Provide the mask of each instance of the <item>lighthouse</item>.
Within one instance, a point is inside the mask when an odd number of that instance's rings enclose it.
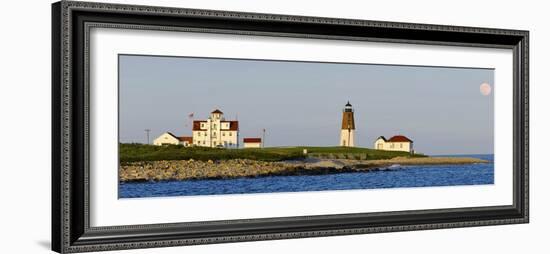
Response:
[[[343,110],[342,125],[341,129],[340,142],[340,146],[354,147],[355,146],[354,139],[355,130],[354,115],[354,111],[351,104],[348,101]]]

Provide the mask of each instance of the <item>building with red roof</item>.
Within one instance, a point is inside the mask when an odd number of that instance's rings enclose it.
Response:
[[[413,140],[412,140],[407,137],[403,135],[396,135],[392,137],[388,139],[387,139],[383,136],[378,137],[375,142],[374,145],[374,149],[378,150],[397,151],[402,151],[407,152],[414,153],[413,142]]]
[[[197,120],[193,121],[192,130],[193,135],[192,140],[194,146],[213,147],[234,148],[238,148],[239,122],[236,120],[226,120],[222,111],[218,109],[215,109],[206,120]]]
[[[154,140],[154,145],[166,145],[170,144],[174,145],[193,146],[213,147],[234,148],[238,148],[239,122],[235,120],[225,120],[222,110],[215,109],[206,120],[194,120],[192,126],[192,136],[177,136],[167,131]],[[193,118],[194,114],[193,113],[188,116]]]
[[[245,148],[261,148],[262,146],[262,139],[260,138],[243,138],[244,149]]]
[[[191,146],[193,142],[193,138],[192,137],[184,136],[177,136],[173,134],[170,132],[165,132],[153,141],[153,144],[158,146],[165,145],[176,145]]]

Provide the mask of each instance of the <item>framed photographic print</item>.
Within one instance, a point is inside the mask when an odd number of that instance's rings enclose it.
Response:
[[[218,11],[130,5],[61,1],[52,5],[52,89],[53,99],[52,136],[52,249],[62,253],[355,234],[523,223],[528,223],[528,70],[528,31]]]

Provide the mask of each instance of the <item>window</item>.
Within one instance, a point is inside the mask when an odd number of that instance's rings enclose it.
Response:
[[[204,123],[201,123],[201,128],[204,128]]]
[[[225,132],[222,132],[222,136],[225,136]]]
[[[403,148],[403,144],[401,142],[400,147],[401,148]]]
[[[199,131],[198,134],[199,138],[201,135],[201,133]]]
[[[232,132],[229,132],[229,136],[232,136]]]

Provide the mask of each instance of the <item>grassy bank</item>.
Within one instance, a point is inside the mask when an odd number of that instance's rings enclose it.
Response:
[[[366,160],[389,159],[397,157],[425,157],[422,155],[411,155],[405,152],[382,151],[367,148],[349,147],[279,147],[259,148],[237,149],[210,148],[204,147],[185,147],[177,145],[159,146],[136,144],[119,144],[119,150],[120,162],[123,163],[143,161],[182,160],[194,159],[192,160],[206,161],[211,160],[216,161],[220,160],[243,159],[262,161],[279,161],[304,158],[307,156],[318,158],[337,159],[347,159]],[[307,155],[302,154],[304,149],[308,151]]]

